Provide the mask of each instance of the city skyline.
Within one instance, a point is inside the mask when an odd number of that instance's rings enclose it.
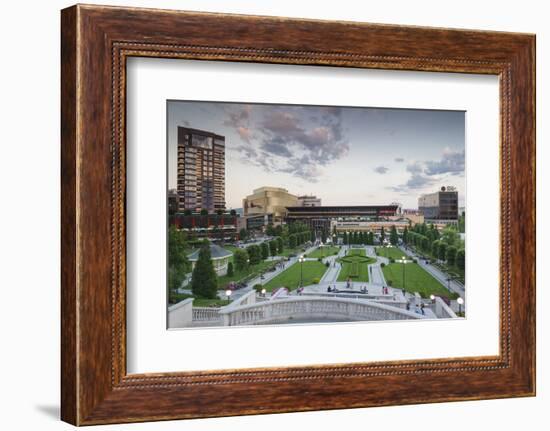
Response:
[[[168,156],[169,168],[168,185],[170,189],[176,189],[177,126],[183,126],[208,131],[225,137],[226,208],[241,208],[242,199],[255,189],[264,186],[281,187],[296,195],[315,195],[322,199],[323,205],[361,205],[400,202],[405,208],[417,208],[418,197],[448,185],[456,187],[459,192],[459,206],[465,206],[465,113],[461,111],[448,111],[292,105],[279,105],[209,102],[168,101]]]

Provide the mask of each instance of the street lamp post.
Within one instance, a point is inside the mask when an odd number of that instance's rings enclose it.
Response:
[[[262,297],[265,297],[266,293],[266,289],[264,288],[262,288],[261,293]]]
[[[299,259],[301,276],[300,279],[300,287],[304,286],[303,285],[303,268],[304,256],[302,255],[300,255]]]
[[[402,265],[402,273],[403,289],[405,289],[406,291],[405,282],[405,264],[407,264],[411,262],[404,257],[403,255],[402,257],[395,262],[403,264]]]
[[[232,292],[230,289],[227,289],[225,293],[227,298],[228,304],[230,301],[230,299]]]
[[[464,301],[462,297],[459,297],[457,300],[457,302],[459,306],[459,314],[463,313],[462,312],[462,306],[464,303]]]

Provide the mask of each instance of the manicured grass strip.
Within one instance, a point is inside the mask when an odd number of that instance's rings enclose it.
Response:
[[[383,247],[376,247],[376,254],[379,256],[385,257],[389,259],[389,258],[398,259],[404,256],[406,257],[406,256],[399,248],[395,247],[389,247],[391,248]]]
[[[364,248],[351,248],[353,249],[349,249],[346,256],[366,256],[366,252]]]
[[[405,290],[411,293],[417,292],[424,298],[429,298],[431,294],[457,299],[458,295],[449,291],[437,280],[416,263],[405,264]],[[403,269],[402,264],[396,263],[386,265],[382,269],[386,281],[394,287],[399,288],[403,288]]]
[[[213,299],[195,298],[193,302],[193,306],[196,307],[220,307],[228,305],[230,301],[223,299]]]
[[[338,259],[338,262],[343,264],[338,276],[337,281],[346,281],[350,278],[354,281],[369,282],[368,265],[377,261],[364,255],[364,250],[356,249],[358,250],[350,250],[347,256]]]
[[[255,265],[251,265],[246,269],[240,272],[236,272],[236,270],[232,276],[224,276],[218,277],[218,289],[225,289],[227,285],[231,282],[239,282],[246,278],[253,278],[258,276],[264,272],[269,268],[276,265],[276,262],[272,261],[262,261]]]
[[[316,261],[306,261],[301,264],[297,262],[265,284],[264,287],[269,292],[281,287],[286,287],[292,290],[297,288],[300,284],[301,271],[300,266],[303,265],[303,285],[305,286],[313,284],[313,279],[317,278],[321,279],[327,269],[327,268],[323,263]]]
[[[328,246],[324,247],[319,247],[307,255],[308,258],[322,258],[334,255],[338,253],[339,249],[339,247],[335,246]]]
[[[223,306],[228,305],[230,301],[223,299],[216,298],[216,299],[199,298],[195,298],[193,302],[193,307],[219,307]],[[187,294],[173,294],[170,299],[171,299],[170,304],[174,304],[184,300],[188,298],[193,298],[193,295]]]

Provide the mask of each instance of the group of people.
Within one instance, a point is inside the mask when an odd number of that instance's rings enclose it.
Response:
[[[414,312],[418,314],[425,315],[425,307],[424,303],[421,303],[419,306],[418,302],[415,306]],[[411,311],[411,306],[409,302],[407,302],[406,306],[406,310]]]

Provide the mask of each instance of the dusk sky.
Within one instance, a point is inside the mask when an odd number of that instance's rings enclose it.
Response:
[[[169,188],[176,188],[177,125],[209,131],[226,137],[226,202],[228,208],[241,208],[243,198],[262,186],[283,187],[295,195],[312,194],[322,198],[322,205],[358,205],[402,203],[405,208],[417,208],[417,200],[421,194],[436,191],[442,186],[455,186],[459,192],[459,206],[465,206],[465,113],[461,111],[450,111],[287,105],[205,102],[168,101],[168,132]]]

